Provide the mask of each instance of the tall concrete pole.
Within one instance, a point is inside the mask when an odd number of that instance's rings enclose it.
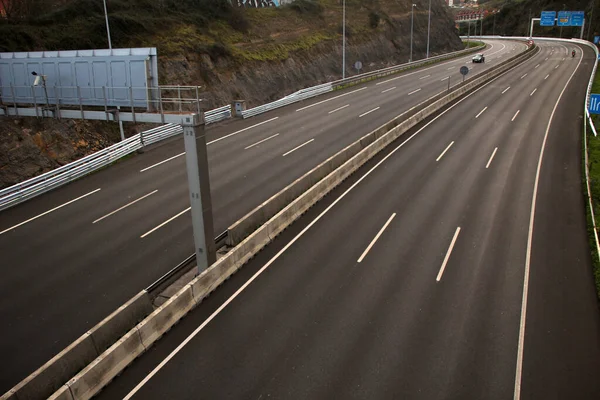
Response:
[[[429,58],[430,44],[430,36],[431,18],[431,0],[429,0],[429,5],[428,24],[427,43],[426,59],[427,58]]]
[[[346,54],[345,53],[346,41],[346,37],[345,28],[346,30],[345,23],[345,4],[346,4],[345,0],[343,0],[343,43],[343,48],[342,73],[342,77],[344,80],[345,76],[345,67],[346,63],[345,58]]]
[[[416,4],[412,4],[411,11],[411,31],[410,50],[410,55],[409,62],[412,62],[413,57],[413,37],[414,17],[414,9],[416,6]]]
[[[107,10],[106,0],[103,0],[104,6],[105,20],[106,24],[107,34],[108,39],[109,49],[112,49],[111,37],[110,32],[108,19]]]
[[[216,261],[216,253],[214,239],[214,233],[208,165],[206,140],[203,114],[194,114],[190,117],[185,117],[182,123],[185,149],[186,153],[186,161],[190,200],[196,259],[199,274]]]

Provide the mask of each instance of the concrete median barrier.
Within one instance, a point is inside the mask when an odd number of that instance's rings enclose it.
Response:
[[[93,361],[129,330],[153,311],[153,307],[150,297],[146,291],[142,291],[91,329],[22,381],[9,392],[1,397],[0,400],[45,399],[60,388],[67,381]]]
[[[103,387],[107,384],[139,355],[143,353],[145,349],[137,328],[135,328],[127,333],[83,370],[66,383],[73,400],[87,400],[97,393],[97,387]]]
[[[205,297],[240,268],[246,262],[323,197],[387,146],[417,124],[454,101],[466,93],[477,88],[533,55],[532,50],[503,62],[501,66],[459,86],[449,94],[431,100],[405,121],[394,120],[369,134],[378,139],[365,138],[361,145],[360,141],[347,147],[314,169],[316,175],[300,178],[307,180],[302,182],[316,182],[288,204],[282,207],[264,223],[259,222],[260,218],[265,218],[264,213],[252,223],[260,223],[260,228],[251,233],[226,255],[220,259],[148,316],[71,380],[67,384],[74,399],[87,399],[97,392],[140,354],[146,350],[180,319]],[[381,130],[392,126],[385,134]],[[329,170],[320,180],[318,176]],[[341,160],[345,160],[340,165],[334,166]]]

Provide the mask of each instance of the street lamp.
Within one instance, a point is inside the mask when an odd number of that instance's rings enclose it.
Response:
[[[561,24],[559,34],[560,38],[562,38],[562,26]],[[563,3],[563,8],[562,10],[564,11],[566,7],[565,3],[564,5]],[[560,20],[559,21],[560,23]]]
[[[413,3],[411,9],[411,32],[410,51],[410,55],[409,62],[412,62],[413,48],[413,37],[414,17],[414,8],[416,8],[416,4]]]
[[[427,58],[429,58],[430,40],[430,35],[431,17],[431,0],[429,0],[429,5],[428,24],[427,43],[426,59]]]
[[[346,4],[345,0],[343,0],[343,41],[342,45],[343,49],[342,50],[343,54],[342,67],[342,77],[344,80],[345,76],[345,46],[346,42],[345,25],[345,4]]]
[[[107,35],[108,39],[109,49],[112,49],[111,37],[110,32],[108,19],[107,10],[106,0],[103,0],[104,6],[105,19],[106,23]]]

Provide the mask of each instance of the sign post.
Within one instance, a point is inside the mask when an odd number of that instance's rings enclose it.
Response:
[[[468,73],[469,72],[469,68],[466,66],[462,66],[459,71],[463,77],[463,83],[465,79],[465,77]]]

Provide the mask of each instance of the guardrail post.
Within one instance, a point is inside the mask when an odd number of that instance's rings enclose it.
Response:
[[[184,117],[182,123],[186,157],[186,161],[192,220],[197,265],[199,274],[216,261],[216,252],[213,238],[214,234],[208,165],[204,118],[204,114],[194,114]]]

